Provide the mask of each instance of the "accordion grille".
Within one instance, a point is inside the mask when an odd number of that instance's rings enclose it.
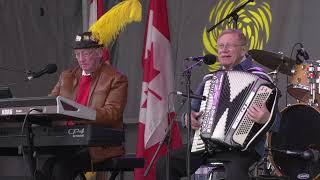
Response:
[[[247,113],[246,113],[235,132],[233,137],[235,142],[242,144],[245,140],[245,137],[241,137],[243,136],[247,136],[250,132],[254,124],[254,122],[248,117]],[[269,97],[273,90],[266,86],[260,86],[256,93],[256,94],[253,100],[252,101],[252,105],[255,105],[261,108],[263,105],[263,104]]]

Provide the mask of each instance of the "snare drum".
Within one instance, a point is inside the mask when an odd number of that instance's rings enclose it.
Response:
[[[301,101],[307,103],[309,102],[309,99],[313,99],[312,98],[310,94],[310,78],[314,78],[313,79],[316,83],[316,98],[318,103],[320,103],[319,86],[319,75],[320,67],[319,63],[315,62],[314,62],[307,61],[301,64],[297,65],[295,65],[294,71],[290,80],[290,84],[288,88],[288,93],[292,96]],[[314,72],[309,72],[312,71]]]
[[[281,113],[281,122],[279,132],[275,133],[269,134],[268,138],[269,144],[273,150],[269,157],[271,162],[275,168],[275,174],[279,176],[287,176],[291,179],[311,179],[317,176],[320,172],[320,162],[313,162],[310,160],[305,160],[301,158],[284,154],[277,150],[306,151],[309,147],[313,147],[316,145],[320,145],[320,115],[319,110],[307,105],[303,104],[296,104],[286,107]]]

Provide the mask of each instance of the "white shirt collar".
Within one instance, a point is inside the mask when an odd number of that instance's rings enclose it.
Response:
[[[91,74],[90,73],[86,73],[83,69],[82,72],[82,76],[90,76]]]
[[[245,56],[243,56],[242,60],[237,64],[233,66],[235,66],[239,64],[240,64],[247,59],[247,58],[246,54]],[[222,68],[222,70],[225,70],[226,69],[223,65]],[[231,71],[233,69],[232,67]]]

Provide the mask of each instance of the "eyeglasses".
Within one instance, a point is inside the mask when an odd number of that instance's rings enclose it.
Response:
[[[216,48],[217,46],[217,49],[232,49],[236,47],[243,46],[245,45],[243,44],[217,44]]]
[[[78,58],[76,59],[80,58],[80,56],[84,58],[86,58],[90,57],[93,53],[95,51],[88,50],[84,50],[82,51],[75,51],[75,53],[74,53],[76,58]]]

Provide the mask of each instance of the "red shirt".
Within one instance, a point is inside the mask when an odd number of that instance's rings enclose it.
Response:
[[[87,106],[89,96],[91,81],[92,81],[92,77],[89,75],[82,75],[80,79],[79,87],[78,90],[76,98],[76,102],[85,106]],[[66,124],[68,126],[72,126],[76,124],[72,121],[67,121]]]

